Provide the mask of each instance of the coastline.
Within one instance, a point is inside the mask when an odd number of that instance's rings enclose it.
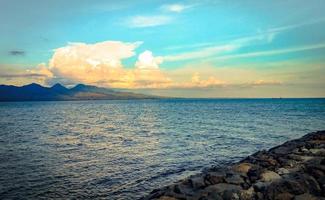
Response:
[[[211,168],[206,171],[179,181],[171,185],[158,189],[153,190],[150,194],[140,199],[147,200],[157,199],[164,200],[173,200],[177,199],[200,200],[221,199],[230,200],[243,199],[241,200],[258,199],[281,199],[286,200],[325,199],[325,131],[318,131],[306,135],[298,139],[288,141],[281,145],[274,147],[267,151],[265,150],[259,151],[230,166],[221,168]]]

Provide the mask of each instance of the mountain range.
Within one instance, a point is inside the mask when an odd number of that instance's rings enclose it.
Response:
[[[35,83],[30,84],[22,86],[0,85],[0,101],[54,101],[77,100],[111,100],[134,99],[155,99],[160,97],[128,92],[124,92],[111,89],[93,86],[89,85],[79,84],[72,88],[67,88],[62,85],[58,83],[50,87],[45,87]]]

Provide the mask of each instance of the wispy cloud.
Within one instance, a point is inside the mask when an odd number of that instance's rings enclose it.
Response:
[[[238,58],[261,57],[259,56],[270,56],[282,54],[292,53],[296,52],[312,50],[325,48],[325,43],[321,43],[323,44],[318,44],[308,45],[296,47],[280,49],[266,51],[262,51],[252,52],[248,53],[236,54],[221,56],[210,59],[211,60],[222,60]]]
[[[126,25],[132,28],[139,28],[150,27],[159,26],[171,23],[173,18],[171,16],[161,15],[155,15],[151,16],[134,16],[126,20]]]
[[[3,78],[24,78],[28,77],[26,78],[43,77],[47,77],[46,75],[37,73],[19,73],[17,74],[0,74],[0,77]]]
[[[187,52],[179,54],[173,55],[165,56],[162,58],[166,61],[179,61],[192,59],[196,59],[200,58],[209,57],[216,54],[221,53],[228,52],[234,50],[238,48],[236,45],[231,45],[231,44],[229,45],[224,45],[216,46],[205,48],[195,51]]]
[[[190,8],[194,6],[195,5],[186,5],[178,3],[176,4],[166,4],[162,6],[161,5],[161,10],[169,12],[173,12],[178,13],[183,12],[185,10]]]
[[[200,49],[186,52],[174,55],[170,55],[166,56],[163,57],[165,61],[177,61],[188,60],[192,59],[205,58],[231,52],[232,51],[236,50],[244,46],[253,45],[251,44],[256,44],[259,42],[268,43],[272,41],[274,37],[274,33],[268,33],[266,34],[258,34],[254,36],[245,37],[233,40],[225,44],[213,45],[211,45],[208,43],[197,44],[196,46],[192,45],[191,47],[204,47]],[[211,46],[205,47],[203,46],[209,45]]]
[[[21,50],[12,50],[8,52],[9,55],[16,56],[21,56],[25,55],[25,51]]]
[[[316,19],[303,22],[295,24],[292,24],[281,26],[270,28],[263,31],[260,31],[254,34],[248,35],[242,35],[232,36],[232,41],[229,41],[230,38],[227,38],[225,42],[225,40],[218,43],[221,43],[242,43],[246,45],[248,45],[250,41],[258,40],[262,41],[263,40],[266,42],[270,43],[275,37],[277,35],[283,32],[288,31],[302,27],[316,24],[325,22],[325,18],[319,18],[321,19]],[[169,50],[179,50],[193,48],[200,48],[198,47],[207,48],[215,46],[216,46],[216,43],[210,42],[201,42],[203,43],[190,44],[186,44],[173,46],[169,46],[164,49]]]
[[[286,25],[285,26],[281,26],[268,29],[267,32],[272,32],[274,33],[286,31],[299,28],[302,27],[316,24],[320,23],[324,23],[325,22],[325,18],[318,18],[320,19],[315,19],[299,23]]]

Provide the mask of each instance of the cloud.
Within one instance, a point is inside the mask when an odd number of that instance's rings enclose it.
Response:
[[[271,32],[281,32],[290,30],[295,29],[302,27],[316,24],[325,22],[325,18],[316,18],[318,19],[314,19],[307,21],[299,23],[286,25],[284,26],[275,27],[271,28],[268,30],[266,31]]]
[[[182,84],[175,85],[175,87],[180,88],[209,88],[222,86],[226,85],[226,82],[218,79],[216,77],[212,76],[210,76],[206,79],[202,80],[200,74],[197,72],[193,74],[190,82],[180,83]]]
[[[183,4],[167,4],[165,5],[164,5],[160,8],[164,11],[170,12],[174,12],[179,13],[185,10],[186,9],[190,8],[192,6],[187,6]]]
[[[3,78],[10,78],[8,79],[13,78],[34,78],[43,77],[47,77],[46,75],[38,73],[25,73],[11,74],[5,73],[7,74],[0,74],[0,77]]]
[[[259,56],[269,56],[283,54],[298,52],[303,51],[313,50],[317,49],[321,49],[325,48],[325,43],[322,43],[318,44],[308,45],[295,47],[279,49],[266,51],[261,51],[246,53],[237,54],[221,56],[210,59],[211,60],[222,60],[238,58],[261,57]]]
[[[243,47],[260,43],[268,43],[272,42],[273,38],[275,37],[275,33],[262,33],[252,36],[244,37],[236,39],[220,45],[211,45],[211,43],[204,43],[188,46],[185,47],[200,47],[202,46],[203,48],[196,50],[186,52],[173,55],[164,56],[163,59],[166,61],[176,61],[189,60],[201,58],[205,58],[222,54],[231,52],[239,49]],[[185,46],[180,46],[178,47],[170,47],[168,48],[180,49],[178,48],[183,48]]]
[[[25,51],[19,50],[12,50],[8,52],[9,55],[14,56],[24,56],[25,55]]]
[[[284,26],[280,26],[268,29],[264,31],[259,32],[254,35],[251,35],[234,39],[232,41],[224,42],[224,44],[218,45],[210,42],[194,44],[185,45],[169,46],[164,49],[171,50],[175,50],[183,49],[196,48],[201,47],[201,49],[181,53],[174,55],[165,56],[164,59],[166,61],[176,61],[194,59],[201,58],[205,58],[221,54],[230,52],[246,46],[253,45],[261,43],[271,43],[276,36],[282,32],[306,26],[324,22],[325,18],[321,18],[304,22],[297,24],[292,24]],[[309,45],[301,47],[297,47],[280,50],[275,50],[260,52],[256,52],[241,54],[228,55],[211,58],[216,60],[237,58],[244,57],[250,57],[279,54],[294,52],[314,49],[323,48],[323,44],[318,44],[316,45]]]
[[[222,53],[234,50],[238,48],[236,45],[219,45],[221,46],[217,46],[209,47],[194,51],[182,53],[174,55],[164,56],[163,59],[167,61],[179,61],[193,59],[204,58],[215,55],[219,53]]]
[[[173,18],[169,16],[161,15],[155,15],[151,16],[135,16],[128,19],[127,18],[126,25],[132,28],[141,28],[150,27],[159,26],[171,23]]]
[[[155,57],[151,51],[146,50],[139,55],[134,68],[125,68],[122,63],[122,60],[135,56],[135,49],[139,47],[143,42],[136,42],[130,43],[118,41],[106,41],[92,44],[80,43],[71,43],[66,46],[54,50],[54,54],[50,60],[47,68],[46,68],[49,73],[47,83],[58,82],[71,84],[72,83],[83,83],[96,85],[115,88],[149,88],[166,87],[170,82],[169,78],[160,70],[159,66],[162,62],[162,57]],[[40,68],[44,71],[42,73],[46,73],[44,69]]]
[[[271,80],[265,80],[259,79],[261,80],[257,80],[251,83],[248,84],[254,86],[258,86],[273,85],[279,85],[283,83],[281,81]]]
[[[193,64],[177,69],[164,70],[159,67],[167,57],[156,56],[149,50],[145,50],[138,55],[134,66],[123,67],[123,60],[136,56],[136,50],[143,42],[106,41],[92,44],[80,43],[70,43],[63,47],[55,49],[53,55],[48,64],[40,64],[37,68],[13,72],[5,70],[1,73],[0,78],[6,79],[10,79],[31,80],[35,80],[39,83],[46,83],[49,85],[58,82],[68,85],[73,85],[79,83],[94,85],[113,88],[136,89],[205,89],[231,87],[243,88],[271,85],[281,85],[284,81],[273,78],[277,76],[269,76],[266,71],[264,72],[251,69],[242,69],[217,67],[208,63],[201,63],[199,68]],[[206,55],[212,53],[223,52],[235,48],[237,44],[235,42],[229,46],[219,46],[212,48],[208,48],[204,51],[196,52],[189,54],[183,57],[191,56],[196,57]],[[243,39],[239,44],[245,43]]]
[[[81,71],[85,66],[90,66],[93,68],[99,68],[103,65],[107,67],[117,68],[122,66],[121,61],[123,59],[131,57],[135,55],[134,50],[143,42],[125,43],[117,41],[106,41],[93,44],[77,43],[71,43],[67,46],[56,49],[54,54],[50,61],[50,67],[53,69],[58,68],[62,71],[69,70],[63,68],[70,66],[70,68],[80,68]]]
[[[138,60],[135,65],[138,69],[158,69],[160,64],[163,62],[163,61],[162,57],[154,57],[151,51],[145,50],[147,51],[145,51],[139,55]]]
[[[32,82],[43,84],[52,77],[52,74],[46,66],[40,65],[36,67],[28,67],[19,65],[5,64],[0,64],[0,84],[2,81],[6,84],[19,85],[23,85],[28,84]]]

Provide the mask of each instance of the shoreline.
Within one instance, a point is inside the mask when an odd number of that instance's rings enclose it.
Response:
[[[325,131],[318,131],[306,135],[298,139],[288,141],[267,151],[265,150],[259,151],[228,167],[216,168],[211,168],[199,174],[191,176],[185,179],[168,186],[153,190],[151,193],[140,199],[147,200],[157,199],[162,200],[174,200],[178,199],[195,200],[210,200],[214,199],[219,200],[234,200],[238,199],[246,200],[255,199],[262,200],[266,199],[301,200],[325,199]]]

